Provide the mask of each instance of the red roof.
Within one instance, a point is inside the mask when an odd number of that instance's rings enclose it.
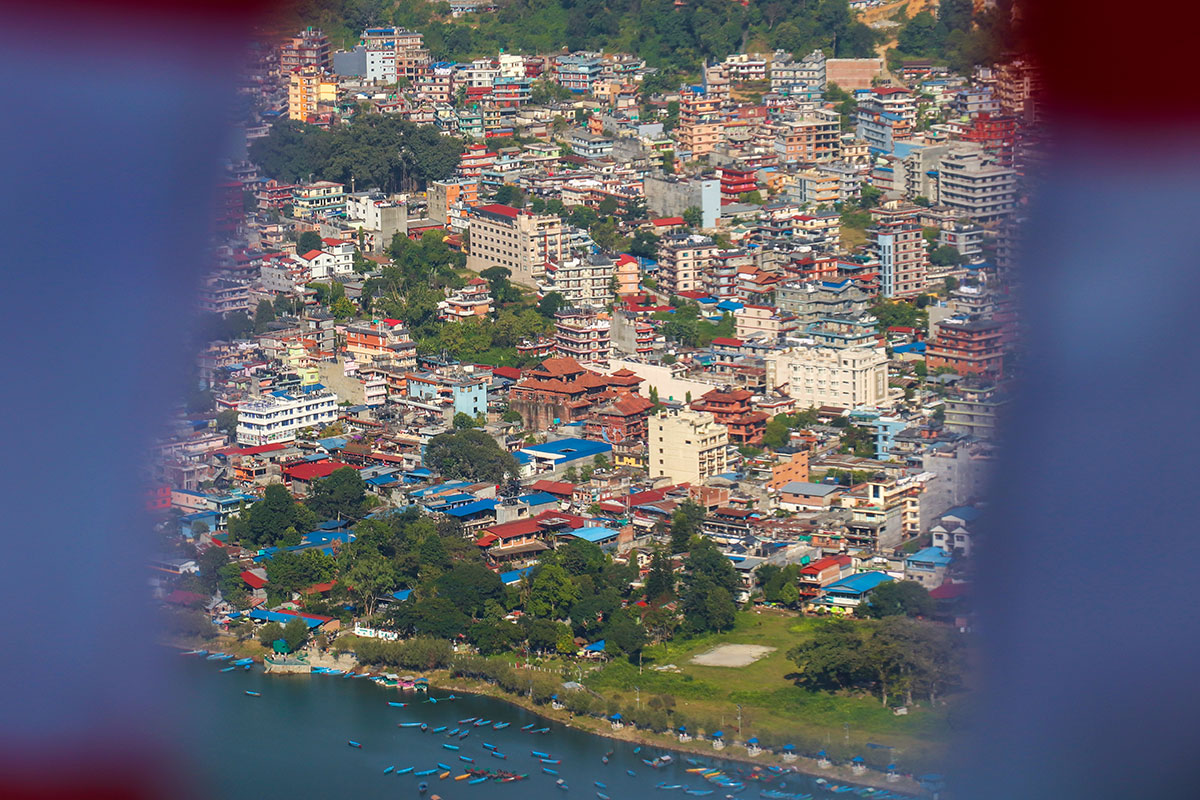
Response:
[[[496,367],[492,370],[492,374],[504,378],[514,380],[518,380],[521,375],[521,370],[514,367]]]
[[[680,225],[685,224],[685,220],[681,217],[665,217],[651,220],[651,223],[656,226],[662,227]]]
[[[177,589],[168,594],[165,599],[166,603],[183,606],[197,606],[205,603],[207,599],[204,595],[193,592]]]
[[[969,592],[969,584],[965,583],[958,583],[946,582],[929,592],[929,596],[934,599],[953,599],[964,595]]]
[[[352,465],[337,461],[322,461],[305,463],[283,469],[285,474],[294,480],[308,481],[327,477],[338,469]],[[358,470],[358,467],[351,467]]]
[[[243,448],[232,447],[223,449],[215,452],[220,455],[233,456],[245,456],[254,455],[281,450],[285,448],[285,444],[267,444],[265,445],[255,446]]]
[[[500,204],[491,204],[478,207],[477,210],[499,215],[515,218],[520,214],[519,210],[511,206]]]
[[[336,584],[336,579],[331,581],[316,584],[301,590],[301,593],[306,595],[315,594],[321,594],[331,590]]]
[[[318,249],[313,250],[309,251],[300,257],[306,260],[311,260],[322,254],[322,251]]]
[[[240,576],[247,585],[254,589],[263,589],[268,583],[267,579],[261,577],[250,570],[246,570],[241,573]]]
[[[543,491],[551,494],[569,497],[573,496],[575,485],[568,482],[562,482],[540,479],[532,484],[530,488],[534,491]]]
[[[688,299],[700,299],[708,297],[707,293],[693,290],[686,290],[677,293],[678,296]]]
[[[743,343],[741,339],[726,337],[717,337],[712,340],[712,344],[721,346],[736,347],[740,347]]]

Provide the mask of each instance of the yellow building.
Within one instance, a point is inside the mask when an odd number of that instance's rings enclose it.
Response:
[[[289,79],[288,106],[288,115],[291,120],[306,121],[310,116],[318,114],[318,105],[323,103],[332,104],[337,100],[337,85],[336,80],[324,76],[315,68],[298,69],[291,73]]]
[[[684,409],[673,412],[669,411],[649,418],[649,474],[651,478],[666,477],[676,483],[688,482],[694,485],[702,485],[707,479],[727,471],[726,449],[729,443],[728,431],[725,425],[717,423],[712,413]]]

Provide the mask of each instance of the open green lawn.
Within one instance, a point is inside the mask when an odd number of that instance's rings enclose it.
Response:
[[[959,713],[958,703],[931,709],[927,705],[911,708],[908,716],[896,716],[873,696],[838,696],[799,689],[786,677],[793,669],[786,652],[809,635],[817,620],[780,611],[766,610],[760,613],[740,611],[733,631],[658,645],[645,650],[641,675],[637,665],[617,659],[584,680],[587,685],[607,697],[616,697],[624,704],[633,704],[638,686],[644,703],[653,695],[671,695],[676,700],[676,712],[708,732],[721,728],[732,737],[737,731],[737,705],[741,703],[743,737],[756,736],[766,743],[793,743],[802,749],[825,749],[835,756],[861,755],[880,765],[902,757],[907,764],[936,768]],[[777,649],[745,668],[691,665],[692,657],[725,643],[765,645]],[[654,671],[651,666],[674,664],[680,673]],[[866,743],[889,745],[896,749],[866,748]]]

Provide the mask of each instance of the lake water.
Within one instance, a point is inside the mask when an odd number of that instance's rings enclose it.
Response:
[[[419,797],[418,784],[429,783],[427,797],[436,794],[447,800],[466,798],[594,798],[601,792],[612,798],[687,797],[683,790],[656,790],[656,783],[681,784],[695,790],[711,790],[712,799],[735,795],[731,789],[707,783],[700,775],[688,773],[684,754],[672,754],[676,762],[656,769],[642,762],[667,751],[620,742],[577,731],[491,698],[466,695],[449,702],[447,692],[433,690],[437,703],[429,703],[423,694],[384,688],[369,680],[319,675],[266,675],[257,664],[249,671],[220,672],[229,662],[208,661],[199,656],[178,656],[178,669],[187,695],[196,704],[193,715],[202,725],[186,734],[192,755],[203,771],[201,796],[228,799],[362,797]],[[738,797],[758,797],[761,790],[813,794],[816,800],[838,796],[804,775],[789,773],[764,781],[746,781]],[[511,723],[507,729],[468,726],[471,732],[465,740],[398,726],[402,722],[425,722],[432,728],[444,725],[451,731],[469,716]],[[527,779],[504,784],[493,780],[473,785],[451,779],[471,767],[527,773]],[[434,769],[438,762],[451,766],[451,778],[439,781],[437,773],[427,776],[384,774],[386,767]],[[702,763],[724,769],[733,780],[742,780],[738,770],[749,773],[751,766],[703,756]],[[550,728],[549,734],[532,734],[519,729],[529,723]],[[542,764],[530,751],[546,752],[560,764]],[[494,745],[507,759],[493,757],[483,743]],[[390,707],[388,701],[411,703],[405,708]],[[558,771],[558,775],[543,774],[543,766]],[[443,744],[458,745],[458,752],[443,748]],[[349,747],[348,740],[360,742],[361,749]],[[247,696],[246,690],[261,692],[261,697]],[[458,756],[473,758],[474,764],[462,762]],[[601,757],[613,750],[608,765]],[[569,789],[555,785],[561,777]]]

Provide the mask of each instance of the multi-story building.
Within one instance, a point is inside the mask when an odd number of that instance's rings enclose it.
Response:
[[[464,179],[479,179],[484,171],[489,169],[494,165],[496,157],[484,144],[475,143],[467,146],[465,152],[461,155],[459,164],[455,171],[458,177]]]
[[[207,279],[202,286],[199,293],[199,307],[204,313],[225,314],[237,311],[249,312],[252,310],[248,285],[242,282],[223,278]]]
[[[859,102],[857,113],[856,135],[867,142],[873,152],[893,153],[895,141],[911,138],[916,120],[916,101],[908,90],[897,87],[877,87],[870,90]]]
[[[472,178],[431,182],[427,188],[427,215],[433,220],[459,230],[467,228],[468,210],[478,204],[478,181]]]
[[[692,411],[711,413],[717,423],[726,426],[730,440],[736,444],[755,446],[761,444],[766,425],[770,417],[767,413],[755,409],[755,393],[745,389],[713,389],[691,403]]]
[[[565,255],[565,232],[560,218],[554,215],[537,215],[505,205],[493,204],[472,208],[469,218],[469,250],[466,268],[477,272],[497,266],[508,268],[512,273],[511,280],[533,287],[545,276],[547,264],[561,262]]]
[[[873,552],[889,551],[921,533],[921,500],[927,483],[935,479],[932,474],[924,472],[893,477],[878,473],[862,487],[846,493],[841,497],[841,507],[851,509],[851,519],[847,524],[846,540],[849,545]]]
[[[311,184],[300,185],[293,188],[292,197],[293,217],[309,219],[326,216],[343,216],[346,209],[345,185],[329,181],[318,181]]]
[[[301,68],[311,68],[320,72],[332,70],[332,56],[328,37],[319,29],[315,29],[310,26],[296,36],[290,38],[280,47],[279,65],[281,73],[286,74]]]
[[[738,53],[727,56],[723,63],[731,80],[737,82],[753,82],[765,80],[767,76],[767,60],[759,54]]]
[[[601,79],[604,67],[602,59],[596,55],[586,54],[559,55],[554,62],[554,81],[575,93],[584,94],[590,94],[594,85]]]
[[[400,367],[408,369],[416,366],[416,343],[412,341],[407,330],[401,321],[392,319],[385,319],[351,324],[346,329],[346,350],[359,361]]]
[[[985,375],[995,379],[1003,376],[1003,326],[999,321],[986,319],[971,319],[967,317],[950,317],[939,321],[936,335],[927,342],[926,359],[928,369],[948,368],[960,375]]]
[[[352,241],[324,238],[321,247],[305,253],[296,255],[296,261],[306,269],[310,280],[317,281],[327,281],[337,276],[353,274],[355,246]]]
[[[961,140],[979,144],[991,159],[1001,167],[1012,167],[1014,163],[1014,156],[1017,122],[1016,117],[983,113],[972,119],[971,124],[961,135]]]
[[[643,442],[647,439],[649,412],[655,406],[650,400],[632,392],[623,392],[608,402],[592,409],[584,425],[584,434],[586,438],[597,439],[616,445],[623,443]]]
[[[879,210],[872,214],[876,221],[868,230],[868,251],[879,261],[880,283],[880,294],[884,297],[913,297],[923,292],[927,284],[929,262],[922,227],[917,221],[916,209]]]
[[[982,376],[961,380],[946,391],[944,426],[947,430],[987,440],[995,439],[1000,417],[1009,399],[1006,393],[992,381]]]
[[[722,166],[719,171],[720,176],[722,203],[739,203],[741,195],[759,190],[756,176],[758,171],[754,169],[739,169],[729,166]]]
[[[806,329],[811,338],[792,347],[766,357],[766,383],[772,387],[786,387],[797,408],[818,407],[824,405],[846,408],[885,406],[888,402],[887,357],[885,349],[876,338],[861,335],[861,319],[824,319]]]
[[[694,159],[712,152],[720,141],[722,136],[723,126],[720,116],[721,100],[717,97],[709,94],[701,87],[694,87],[680,92],[680,102],[679,123],[675,132],[678,151],[688,154],[689,158]]]
[[[765,305],[747,304],[734,312],[736,337],[745,340],[753,339],[771,344],[777,343],[783,338],[794,333],[797,329],[797,319],[789,313],[780,311],[775,305]]]
[[[953,153],[943,157],[938,177],[938,198],[940,203],[958,211],[978,222],[988,222],[1000,219],[1016,211],[1016,170],[990,162],[978,153]]]
[[[677,483],[687,482],[697,486],[702,485],[708,479],[727,471],[727,450],[729,439],[727,428],[717,422],[712,414],[688,409],[675,410],[669,409],[650,418],[648,437],[650,479],[665,477]]]
[[[335,421],[338,414],[338,396],[316,383],[309,391],[275,392],[263,398],[244,402],[238,406],[237,442],[242,445],[253,446],[290,442],[295,440],[298,432],[308,428],[319,430]]]
[[[598,253],[588,255],[570,256],[560,263],[551,261],[546,265],[543,279],[538,284],[539,294],[543,296],[556,291],[572,306],[586,308],[603,308],[614,300],[613,290],[614,260]]]
[[[967,223],[956,223],[941,229],[938,240],[939,245],[953,247],[960,255],[969,260],[982,255],[982,247],[984,239],[984,230],[980,226]]]
[[[288,95],[288,119],[304,122],[318,113],[318,105],[322,103],[332,104],[336,102],[337,90],[337,83],[335,79],[324,74],[313,68],[300,68],[289,74]]]
[[[607,363],[611,354],[611,320],[608,315],[592,309],[564,308],[555,313],[555,348],[558,356],[573,358],[581,364],[594,363]]]
[[[785,96],[806,100],[818,100],[826,89],[826,59],[822,50],[815,50],[797,62],[789,52],[776,51],[772,59],[769,70],[771,92]]]
[[[739,290],[738,278],[741,271],[754,268],[755,261],[753,253],[745,250],[735,249],[733,250],[718,250],[699,275],[700,289],[712,296],[722,300],[739,298],[743,295]]]
[[[804,326],[824,317],[852,316],[867,310],[872,301],[871,295],[859,285],[849,279],[838,282],[820,281],[790,281],[780,284],[776,289],[775,304],[778,310],[796,315],[798,325]]]
[[[808,115],[781,120],[775,127],[775,151],[780,162],[786,164],[810,163],[838,158],[841,146],[840,115],[835,111],[817,108]]]
[[[659,261],[659,286],[662,291],[671,294],[695,290],[700,286],[704,274],[714,261],[718,252],[717,244],[709,237],[693,234],[677,234],[664,237],[661,241],[658,249]]]
[[[488,282],[476,276],[461,288],[456,290],[448,290],[448,297],[438,304],[440,320],[449,321],[473,318],[485,318],[492,312],[492,299]]]
[[[1039,72],[1033,64],[1023,59],[1016,59],[1005,64],[998,65],[995,69],[995,85],[999,109],[1002,114],[1015,116],[1024,121],[1037,123],[1039,116],[1039,99],[1041,84]]]
[[[647,209],[652,213],[665,217],[681,216],[688,208],[698,208],[701,213],[700,227],[705,228],[715,227],[720,216],[721,198],[720,181],[713,177],[686,178],[673,176],[647,175],[644,181],[644,190]]]

